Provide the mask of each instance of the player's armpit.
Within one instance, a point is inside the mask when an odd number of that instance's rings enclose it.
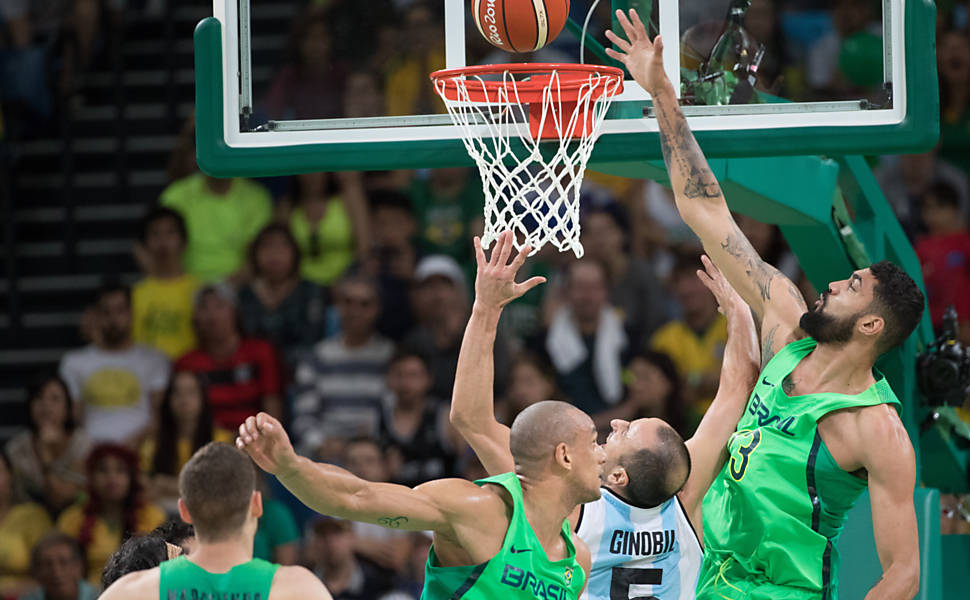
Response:
[[[479,431],[469,431],[456,426],[489,475],[495,475],[512,471],[514,467],[514,462],[509,448],[510,432],[508,427],[493,420]]]
[[[278,569],[274,576],[268,600],[332,600],[332,596],[319,578],[306,568],[299,566],[283,566]]]
[[[915,456],[909,437],[897,416],[889,411],[863,411],[860,415],[860,448],[863,448],[863,463],[868,472],[869,488],[874,535],[878,554],[883,570],[883,576],[867,595],[865,600],[910,600],[918,592],[920,571],[918,532],[913,500],[916,479]]]

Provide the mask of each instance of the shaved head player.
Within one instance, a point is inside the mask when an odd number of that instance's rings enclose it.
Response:
[[[591,418],[569,404],[549,401],[535,404],[518,416],[510,432],[514,471],[475,482],[458,479],[434,480],[415,487],[365,481],[336,466],[314,462],[296,455],[279,422],[264,412],[247,419],[238,432],[237,445],[247,451],[261,468],[275,475],[283,485],[308,506],[321,513],[398,529],[433,531],[433,543],[427,561],[422,600],[485,600],[504,599],[575,600],[585,585],[589,568],[589,553],[585,545],[573,535],[566,517],[581,503],[598,498],[600,477],[605,456]],[[537,279],[520,285],[532,287],[542,281]]]
[[[760,319],[764,368],[729,447],[731,455],[704,500],[705,556],[697,598],[796,599],[837,598],[839,558],[836,543],[848,510],[868,486],[875,540],[884,575],[865,597],[869,600],[908,600],[917,593],[919,578],[918,536],[913,500],[916,473],[913,447],[898,414],[900,404],[884,377],[872,368],[878,356],[904,342],[919,322],[925,303],[917,284],[895,265],[884,261],[854,272],[846,279],[832,282],[810,309],[793,283],[759,256],[734,221],[721,190],[681,112],[673,87],[663,69],[661,39],[651,41],[635,11],[616,13],[628,39],[606,32],[619,51],[607,50],[612,57],[623,62],[639,84],[651,95],[659,124],[662,149],[680,214],[702,241],[706,251]]]
[[[711,291],[728,320],[728,335],[718,392],[694,436],[686,443],[672,427],[661,419],[612,420],[612,430],[604,446],[606,461],[602,480],[603,496],[578,508],[569,518],[579,536],[591,550],[591,576],[584,598],[595,600],[636,597],[653,597],[665,600],[692,600],[702,560],[702,545],[693,527],[701,525],[701,503],[705,493],[726,459],[725,447],[742,413],[758,372],[758,346],[750,310],[710,261],[703,257],[705,270],[697,274]],[[462,341],[451,408],[451,420],[475,451],[490,474],[511,469],[510,430],[494,418],[491,353],[502,308],[525,290],[513,281],[526,253],[521,253],[509,264],[512,236],[506,232],[500,238],[487,261],[477,237],[475,243],[478,267],[475,285],[475,303]]]

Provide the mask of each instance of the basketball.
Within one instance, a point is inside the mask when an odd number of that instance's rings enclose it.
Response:
[[[569,0],[473,0],[472,4],[474,20],[479,31],[489,43],[500,49],[515,53],[531,52],[541,48],[553,40],[561,31],[566,21],[569,10]]]

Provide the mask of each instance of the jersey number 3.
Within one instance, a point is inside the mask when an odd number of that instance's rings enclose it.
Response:
[[[754,430],[741,433],[740,435],[748,438],[745,442],[740,445],[732,453],[729,463],[730,474],[734,480],[739,481],[742,479],[749,464],[749,457],[759,444],[761,439],[761,432],[759,428]]]
[[[630,587],[633,585],[660,585],[662,582],[662,569],[644,569],[613,567],[612,574],[610,594],[610,600],[660,600],[653,596],[645,597],[630,598]]]

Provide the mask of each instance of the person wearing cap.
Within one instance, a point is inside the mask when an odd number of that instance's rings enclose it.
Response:
[[[280,369],[276,350],[268,342],[243,336],[239,326],[235,290],[226,282],[203,286],[195,296],[193,321],[198,340],[198,346],[178,359],[175,364],[175,370],[188,370],[199,374],[206,383],[215,425],[234,430],[253,410],[262,410],[278,416],[282,414]]]
[[[470,312],[470,305],[467,282],[461,267],[453,258],[443,255],[432,255],[422,258],[415,270],[413,300],[413,306],[418,324],[405,338],[404,345],[418,352],[426,358],[432,374],[432,386],[428,394],[443,400],[450,400],[463,332]],[[496,377],[496,389],[500,392],[504,390],[505,376],[509,362],[509,350],[503,339],[498,338],[495,345]]]
[[[61,360],[59,373],[67,385],[71,396],[81,409],[83,430],[93,442],[112,442],[137,447],[151,429],[153,412],[159,405],[169,375],[170,365],[165,355],[151,348],[134,342],[132,338],[132,313],[130,288],[117,283],[105,283],[97,290],[93,309],[95,332],[92,343],[82,348],[67,352]]]

